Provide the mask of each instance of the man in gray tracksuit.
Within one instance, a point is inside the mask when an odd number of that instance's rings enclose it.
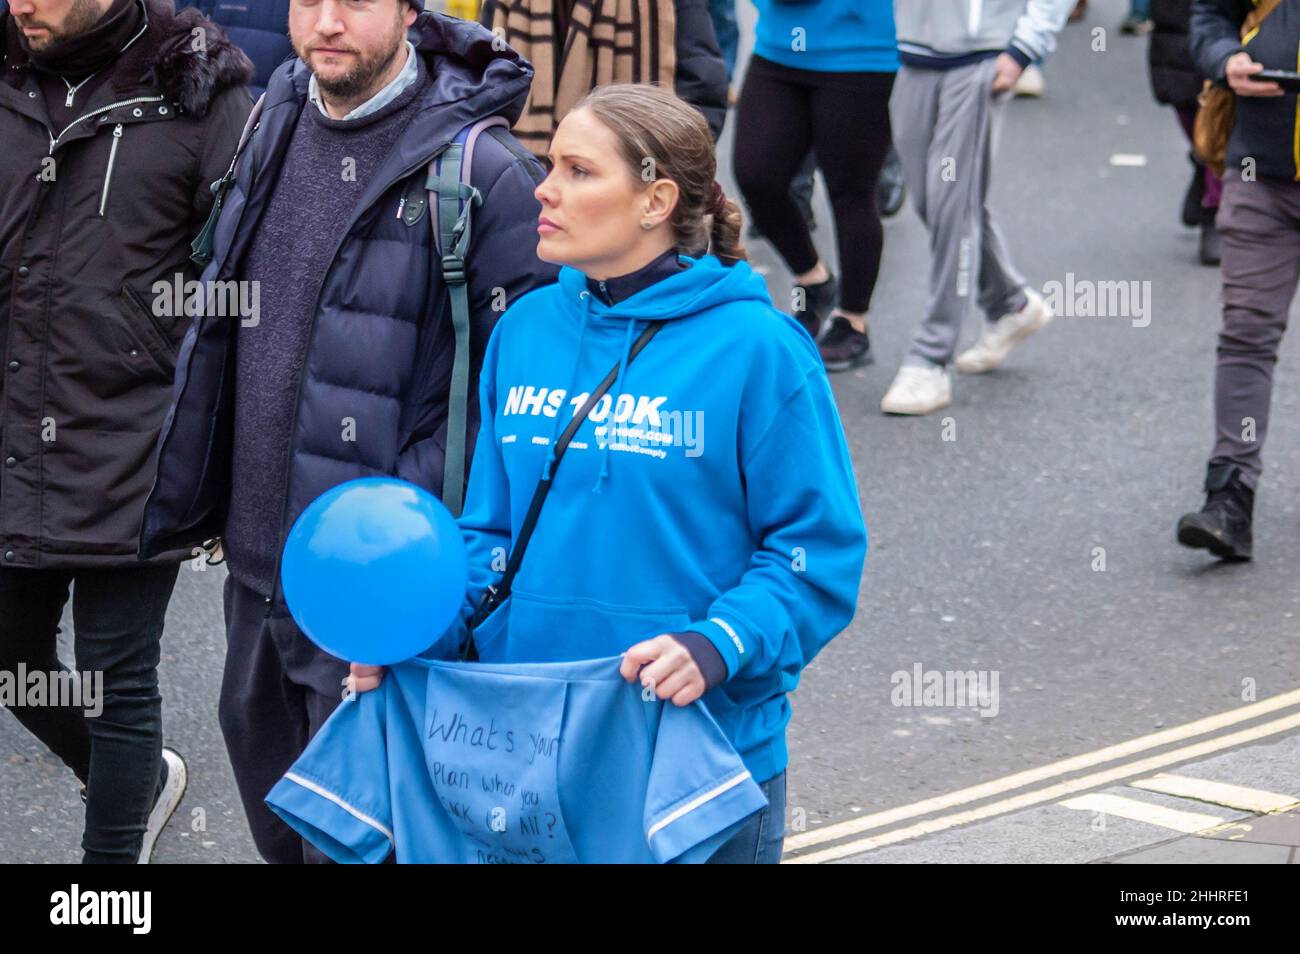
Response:
[[[1025,67],[1055,49],[1055,34],[1064,26],[1074,0],[895,0],[895,18],[901,64],[890,102],[894,139],[914,203],[929,231],[932,256],[929,304],[902,368],[880,405],[886,413],[927,414],[947,406],[952,399],[948,371],[972,297],[989,320],[977,344],[956,358],[958,371],[978,374],[998,367],[1016,344],[1046,324],[1053,317],[1040,296],[1026,285],[1009,258],[1004,242],[985,205],[995,116]]]

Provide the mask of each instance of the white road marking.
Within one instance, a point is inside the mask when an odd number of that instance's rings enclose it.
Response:
[[[1059,802],[1062,807],[1083,811],[1098,812],[1188,834],[1192,834],[1214,828],[1225,820],[1218,817],[1202,813],[1184,811],[1108,793],[1091,793]]]
[[[1026,793],[973,809],[923,821],[911,826],[784,860],[788,864],[810,864],[836,860],[973,822],[1009,813],[1117,782],[1130,777],[1254,741],[1272,735],[1300,728],[1300,712],[1223,736],[1215,737],[1144,759]],[[859,821],[868,821],[872,816],[842,824],[846,826]]]
[[[942,795],[827,826],[786,838],[786,851],[794,851],[909,819],[976,801],[1161,746],[1211,732],[1300,703],[1300,688],[1274,697],[1117,744]]]
[[[1300,803],[1300,797],[1227,783],[1173,774],[1162,773],[1150,778],[1135,780],[1129,783],[1130,787],[1196,800],[1260,814],[1284,810]]]

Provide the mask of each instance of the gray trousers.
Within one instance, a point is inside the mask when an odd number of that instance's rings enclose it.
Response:
[[[1009,259],[1005,243],[986,206],[995,122],[1009,93],[995,97],[991,90],[995,72],[994,59],[948,70],[931,70],[902,66],[896,78],[890,105],[894,139],[911,199],[929,233],[931,251],[930,300],[904,363],[946,365],[952,360],[973,296],[990,322],[1025,305],[1024,280]]]
[[[1222,323],[1217,351],[1215,386],[1216,437],[1212,457],[1227,459],[1241,466],[1243,482],[1254,489],[1261,472],[1261,450],[1267,431],[1274,367],[1300,274],[1300,185],[1282,180],[1243,181],[1227,178],[1216,222],[1222,238]]]

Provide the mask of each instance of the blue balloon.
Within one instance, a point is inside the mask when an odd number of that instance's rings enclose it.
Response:
[[[462,538],[452,513],[430,493],[408,482],[391,478],[362,478],[333,487],[310,504],[297,519],[286,540],[281,571],[285,600],[298,627],[323,650],[345,661],[386,666],[414,657],[432,645],[455,619],[466,597],[467,559]]]

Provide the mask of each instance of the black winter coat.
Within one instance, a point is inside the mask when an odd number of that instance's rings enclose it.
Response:
[[[1195,109],[1203,80],[1192,57],[1189,42],[1189,35],[1192,0],[1151,0],[1150,15],[1155,27],[1150,37],[1149,54],[1149,69],[1153,92],[1157,101],[1176,107]]]
[[[190,242],[212,206],[211,182],[225,173],[251,104],[245,84],[252,74],[249,60],[194,10],[176,14],[169,0],[149,0],[147,31],[121,55],[72,123],[62,130],[51,129],[41,87],[7,11],[0,18],[6,40],[0,85],[0,441],[0,567],[79,567],[135,564],[144,501],[154,477],[153,451],[170,399],[176,355],[188,323],[154,299],[153,284],[197,277],[189,262]],[[203,27],[207,51],[194,49],[194,29]],[[153,562],[176,561],[190,552],[163,552]]]
[[[721,54],[707,0],[675,0],[675,47],[676,63],[674,90],[677,96],[696,107],[706,118],[715,141],[721,136],[728,109],[728,81],[725,62]]]

